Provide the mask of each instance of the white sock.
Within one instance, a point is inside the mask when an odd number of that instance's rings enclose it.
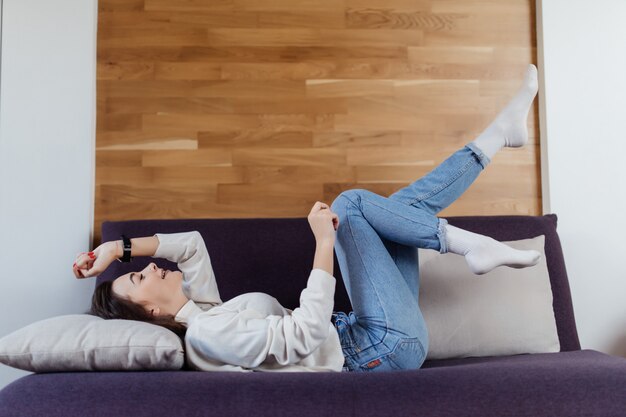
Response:
[[[473,142],[476,145],[491,159],[500,150],[504,147],[521,147],[526,144],[528,140],[527,119],[529,110],[538,90],[537,69],[535,65],[529,64],[526,70],[522,86],[501,112],[497,115],[495,119]]]
[[[537,250],[519,250],[511,247],[490,237],[472,232],[447,224],[445,224],[446,240],[449,252],[464,256],[470,269],[474,274],[481,275],[486,273],[498,266],[502,265],[512,267],[517,269],[535,265],[539,262],[541,255]]]

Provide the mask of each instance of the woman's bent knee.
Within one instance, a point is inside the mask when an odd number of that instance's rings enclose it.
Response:
[[[339,205],[345,206],[351,204],[359,206],[361,195],[369,191],[365,189],[350,189],[342,192],[335,198],[331,205],[331,210],[335,211]]]

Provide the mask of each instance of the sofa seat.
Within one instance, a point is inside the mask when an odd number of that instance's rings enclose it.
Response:
[[[299,416],[456,416],[621,416],[626,415],[626,359],[587,349],[577,351],[426,361],[421,369],[397,372],[357,373],[262,372],[246,373],[179,371],[127,372],[120,378],[120,372],[84,372],[32,374],[13,382],[2,391],[0,397],[0,416],[37,416],[45,408],[47,416],[75,417],[109,415],[141,417],[164,416]]]

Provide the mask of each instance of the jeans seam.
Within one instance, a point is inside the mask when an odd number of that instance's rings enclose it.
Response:
[[[411,205],[424,200],[431,197],[440,192],[449,186],[453,182],[457,180],[462,174],[466,172],[470,165],[474,162],[479,162],[472,156],[462,168],[458,170],[456,174],[448,179],[449,180],[445,182],[424,195],[416,197],[410,204]]]
[[[418,339],[418,342],[423,356],[425,360],[426,357],[426,351],[421,340]]]

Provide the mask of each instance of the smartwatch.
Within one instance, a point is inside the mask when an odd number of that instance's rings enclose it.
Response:
[[[126,263],[131,262],[132,259],[131,254],[131,243],[130,238],[129,238],[123,234],[122,233],[121,237],[123,241],[123,255],[121,259],[117,259],[121,262]]]

